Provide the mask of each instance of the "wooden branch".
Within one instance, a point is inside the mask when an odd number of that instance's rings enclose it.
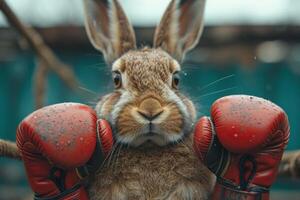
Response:
[[[5,141],[0,139],[0,156],[8,157],[11,158],[15,159],[22,160],[22,158],[15,143],[9,141]]]
[[[14,13],[7,4],[4,0],[0,0],[0,8],[6,17],[8,21],[11,25],[17,29],[20,34],[24,36],[24,37],[30,45],[38,55],[43,61],[45,64],[45,66],[53,71],[72,89],[78,90],[77,89],[78,81],[77,81],[73,72],[69,66],[61,62],[44,42],[42,38],[33,28],[23,25],[23,24]]]
[[[300,178],[300,150],[296,151],[291,151],[285,152],[281,161],[278,172],[278,178]],[[15,143],[7,141],[1,140],[0,138],[0,157],[7,157],[15,159],[22,160],[22,158]]]
[[[279,177],[294,178],[300,178],[300,152],[299,150],[297,151],[288,151],[283,154],[283,157],[281,161],[279,169],[278,174]]]
[[[46,89],[47,80],[48,70],[45,63],[39,57],[38,62],[38,64],[37,64],[34,76],[34,81],[35,87],[34,92],[36,109],[38,109],[44,106],[44,102]]]

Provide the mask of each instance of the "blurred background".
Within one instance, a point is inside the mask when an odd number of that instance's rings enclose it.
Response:
[[[262,0],[258,1],[248,0],[207,0],[205,19],[206,26],[202,37],[196,49],[188,54],[182,66],[183,70],[181,86],[183,91],[192,98],[198,108],[199,116],[209,113],[210,105],[217,99],[223,96],[233,94],[246,94],[259,96],[270,100],[281,106],[288,114],[291,126],[291,136],[288,150],[300,149],[300,8],[300,0]],[[69,101],[80,102],[94,106],[99,97],[113,89],[109,66],[105,65],[101,54],[94,50],[87,38],[83,25],[83,6],[81,0],[6,0],[7,4],[24,23],[33,26],[45,41],[62,63],[67,64],[78,81],[78,85],[66,84],[57,73],[47,70],[40,72],[41,63],[36,53],[22,35],[12,26],[8,23],[5,16],[0,11],[0,138],[14,141],[16,128],[20,120],[40,106]],[[119,0],[134,26],[140,46],[151,45],[155,26],[159,21],[170,0]],[[22,199],[30,192],[21,162],[0,157],[0,199]],[[300,191],[300,181],[279,179],[272,189],[272,200],[287,198],[292,199],[299,199]]]

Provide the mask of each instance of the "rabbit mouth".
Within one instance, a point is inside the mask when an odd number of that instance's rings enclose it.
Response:
[[[179,133],[175,133],[173,134],[167,133],[160,128],[159,124],[154,124],[150,123],[142,129],[139,134],[137,134],[129,143],[128,141],[129,146],[136,147],[147,146],[151,144],[150,146],[165,146],[174,143],[180,139],[182,139],[183,135]]]
[[[130,146],[136,147],[145,146],[151,146],[155,145],[160,146],[165,146],[168,142],[167,143],[167,138],[161,134],[160,134],[153,132],[146,132],[136,137],[134,140],[130,142]]]

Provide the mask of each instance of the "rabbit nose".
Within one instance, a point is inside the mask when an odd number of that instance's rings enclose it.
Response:
[[[143,100],[139,106],[138,110],[137,111],[141,116],[150,121],[154,120],[156,118],[163,113],[163,109],[160,103],[157,99],[153,98],[148,98],[144,100]]]
[[[160,115],[163,111],[162,110],[154,114],[148,113],[146,113],[142,111],[138,110],[138,112],[141,116],[150,121],[152,121]]]

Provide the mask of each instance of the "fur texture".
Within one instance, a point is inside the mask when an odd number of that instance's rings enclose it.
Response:
[[[172,0],[155,32],[154,41],[154,48],[136,49],[134,32],[122,9],[117,0],[108,1],[102,0],[85,0],[86,16],[86,29],[92,44],[102,52],[108,64],[111,64],[113,78],[116,87],[114,92],[103,97],[96,107],[98,117],[106,119],[112,126],[116,142],[112,152],[98,173],[89,180],[89,193],[92,200],[144,199],[201,200],[207,200],[215,181],[214,176],[195,156],[192,146],[192,136],[193,124],[196,118],[196,111],[192,102],[178,90],[178,75],[181,69],[179,63],[187,51],[196,45],[201,34],[203,25],[203,13],[205,0]]]
[[[176,73],[180,71],[179,63],[186,53],[196,45],[202,32],[205,0],[172,0],[155,32],[153,49],[147,48],[137,50],[133,29],[117,0],[84,0],[86,21],[85,22],[87,33],[94,47],[102,52],[107,63],[112,64],[112,71],[117,73],[122,83],[110,94],[103,96],[95,108],[99,118],[107,119],[113,127],[116,143],[111,154],[105,161],[101,169],[88,182],[88,189],[91,200],[129,200],[133,199],[150,200],[166,199],[173,200],[207,200],[215,182],[215,177],[195,156],[192,146],[192,135],[193,125],[196,115],[196,111],[192,102],[179,91],[174,80]],[[279,171],[281,175],[298,176],[299,166],[299,151],[285,154]],[[0,156],[6,156],[21,159],[19,152],[14,143],[0,140]]]
[[[166,53],[159,49],[150,49],[146,48],[138,51],[130,51],[124,55],[113,64],[113,71],[119,70],[122,75],[123,84],[122,88],[118,89],[113,93],[102,100],[96,107],[99,118],[104,118],[110,122],[115,132],[117,141],[125,144],[129,144],[137,146],[145,140],[155,140],[162,145],[172,142],[176,142],[191,132],[192,124],[195,119],[195,110],[191,101],[175,89],[172,89],[172,74],[176,71],[180,70],[179,64]],[[151,132],[156,135],[146,135],[149,131],[149,121],[141,116],[140,112],[157,112],[155,109],[162,112],[151,124]],[[155,138],[161,138],[161,141],[159,141]],[[156,108],[153,104],[157,104]]]
[[[184,143],[180,143],[174,146],[157,147],[133,148],[117,147],[116,152],[109,162],[103,167],[97,175],[90,180],[89,193],[91,200],[122,199],[135,199],[148,200],[152,199],[189,200],[203,200],[208,199],[209,194],[214,184],[215,178],[201,162],[194,156],[191,144],[191,138],[185,138]]]
[[[105,96],[98,104],[96,108],[99,118],[105,118],[112,124],[117,142],[111,155],[106,161],[104,166],[95,177],[91,177],[89,189],[91,199],[99,200],[106,199],[194,199],[204,200],[207,199],[214,184],[214,177],[198,159],[194,154],[192,146],[192,126],[195,119],[196,112],[193,103],[176,89],[172,89],[170,78],[175,70],[180,70],[179,64],[163,51],[159,49],[146,49],[136,51],[130,51],[115,62],[113,66],[113,70],[119,70],[124,78],[123,87],[110,94]],[[147,120],[143,120],[136,111],[141,108],[141,102],[145,102],[145,99],[156,99],[164,110],[168,110],[166,116],[162,116],[155,122],[158,128],[156,132],[158,139],[153,135],[147,136]],[[147,102],[143,109],[148,110],[156,107],[152,100]],[[158,135],[163,135],[162,139]]]

